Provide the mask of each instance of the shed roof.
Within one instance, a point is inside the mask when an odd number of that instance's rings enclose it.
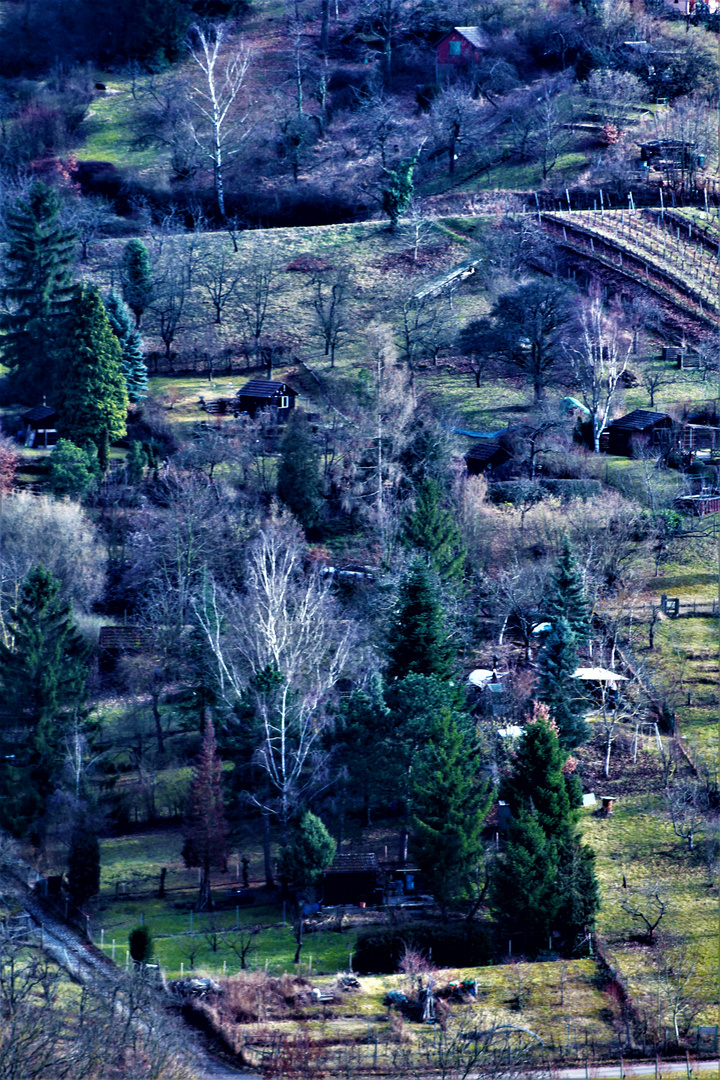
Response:
[[[56,410],[46,405],[38,405],[28,410],[22,414],[22,418],[25,422],[32,423],[39,422],[56,416]]]
[[[666,421],[672,422],[671,418],[666,414],[641,409],[637,409],[630,413],[611,422],[609,427],[613,429],[627,431],[642,431],[654,426],[661,422]]]
[[[485,35],[480,27],[475,26],[473,27],[455,27],[450,31],[436,44],[440,45],[451,33],[459,33],[476,48],[481,49],[487,48],[488,43]]]
[[[273,397],[282,394],[292,394],[297,396],[297,392],[286,384],[269,380],[257,379],[251,379],[242,387],[237,392],[237,396],[268,397]]]
[[[471,447],[465,456],[466,460],[472,460],[481,464],[487,463],[500,449],[500,443],[494,439],[483,439],[482,441],[475,444]]]
[[[377,857],[373,852],[369,854],[337,854],[333,862],[326,872],[332,873],[359,873],[376,872],[380,869]]]

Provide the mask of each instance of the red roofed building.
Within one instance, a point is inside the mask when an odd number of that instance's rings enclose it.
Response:
[[[467,69],[480,62],[482,56],[488,47],[486,38],[481,29],[477,27],[455,27],[440,40],[436,46],[436,77],[439,82],[443,77],[447,77],[459,70]]]

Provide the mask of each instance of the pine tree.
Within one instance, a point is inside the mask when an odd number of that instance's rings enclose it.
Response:
[[[590,640],[590,624],[589,609],[584,582],[576,562],[573,548],[567,536],[565,536],[555,572],[551,580],[548,604],[548,614],[554,620],[561,618],[566,619],[575,637],[578,647]]]
[[[4,746],[1,788],[6,795],[0,802],[0,822],[15,835],[22,835],[34,826],[42,815],[45,800],[50,793],[62,761],[62,745],[72,714],[82,707],[89,668],[89,649],[82,640],[73,622],[71,605],[60,597],[60,585],[50,572],[38,565],[26,576],[8,626],[10,646],[0,642],[0,684],[6,728],[0,737]]]
[[[76,822],[72,832],[68,862],[68,883],[71,898],[74,904],[80,907],[87,900],[98,893],[100,882],[100,847],[97,834],[88,819],[84,818]]]
[[[124,300],[135,316],[137,329],[141,324],[142,316],[152,301],[153,293],[153,278],[149,255],[147,248],[138,238],[132,238],[125,246],[122,263],[123,284],[122,288]]]
[[[451,511],[443,506],[442,490],[438,482],[427,477],[420,486],[415,507],[407,522],[406,537],[410,544],[424,553],[430,566],[443,581],[456,580],[462,576],[466,555],[466,551],[462,543],[460,530]]]
[[[8,213],[9,242],[4,261],[4,284],[2,295],[7,314],[2,318],[2,361],[10,370],[14,392],[21,401],[37,402],[52,386],[59,342],[73,292],[71,272],[74,259],[75,235],[59,223],[60,203],[56,192],[37,181],[32,185],[26,199],[20,200]]]
[[[59,368],[54,398],[59,415],[58,428],[62,435],[79,445],[91,442],[97,447],[101,465],[109,443],[125,436],[128,399],[122,371],[122,351],[118,340],[112,330],[97,287],[79,287],[74,299],[64,354]]]
[[[413,769],[411,798],[414,808],[412,853],[445,917],[450,903],[468,895],[472,878],[482,854],[482,827],[490,808],[492,793],[490,784],[479,779],[480,766],[478,741],[473,733],[462,730],[447,709],[437,719],[430,735],[430,741]]]
[[[204,910],[212,907],[211,886],[211,869],[216,868],[224,870],[227,864],[228,848],[228,827],[225,814],[221,778],[222,766],[219,758],[212,719],[207,718],[198,762],[195,768],[190,792],[189,803],[184,825],[184,844],[181,854],[187,867],[199,867],[201,875],[197,909]]]
[[[539,677],[537,689],[538,698],[549,707],[550,713],[557,726],[561,745],[569,749],[577,746],[588,739],[589,731],[580,714],[582,698],[578,693],[578,682],[573,677],[578,661],[575,645],[575,637],[566,618],[562,616],[557,619],[540,652],[538,659]]]
[[[132,316],[130,310],[116,291],[112,289],[104,301],[105,308],[111,328],[120,342],[122,353],[122,368],[129,401],[134,404],[147,396],[148,384],[148,375],[143,353],[142,339],[138,331],[132,324]]]
[[[395,613],[388,633],[388,679],[401,678],[411,673],[437,676],[442,679],[450,676],[453,664],[452,652],[446,635],[444,615],[436,586],[430,571],[423,560],[416,558],[400,585]]]
[[[313,442],[311,428],[306,416],[301,410],[295,410],[291,415],[280,445],[281,458],[278,471],[277,493],[279,497],[289,508],[305,529],[317,524],[322,506],[322,480],[320,474],[317,451]]]

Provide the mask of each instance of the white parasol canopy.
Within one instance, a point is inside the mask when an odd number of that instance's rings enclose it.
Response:
[[[572,677],[576,679],[606,683],[612,686],[616,686],[619,681],[629,681],[627,677],[617,672],[597,667],[591,668],[579,668],[574,672]]]

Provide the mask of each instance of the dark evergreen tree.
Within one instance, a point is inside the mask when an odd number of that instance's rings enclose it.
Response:
[[[409,827],[412,808],[412,776],[420,754],[425,753],[438,717],[447,715],[463,729],[469,722],[464,714],[458,710],[458,691],[453,685],[437,677],[418,674],[410,674],[389,684],[385,697],[388,711],[386,728],[378,733],[382,755],[379,762],[378,781],[384,785],[388,798],[397,803],[403,819],[399,855],[401,861],[406,861],[408,852]]]
[[[558,856],[556,843],[546,836],[535,814],[524,809],[511,821],[504,855],[496,861],[492,879],[491,904],[496,917],[507,934],[516,936],[516,948],[532,953],[547,946],[560,906],[560,900],[557,894]]]
[[[383,169],[387,178],[385,186],[382,192],[382,201],[383,209],[390,221],[390,231],[396,231],[401,217],[407,210],[412,200],[414,192],[413,173],[419,157],[418,153],[415,156],[399,163],[397,170]]]
[[[141,324],[142,316],[152,301],[154,289],[152,270],[148,250],[141,240],[134,238],[129,240],[124,249],[122,265],[123,282],[122,286],[123,298],[135,316],[137,329]]]
[[[153,955],[153,939],[150,930],[146,925],[142,925],[135,928],[130,932],[128,941],[130,955],[133,961],[137,964],[142,964],[149,963]]]
[[[312,889],[317,883],[323,870],[331,864],[335,856],[337,845],[320,818],[308,811],[302,817],[291,830],[280,860],[280,875],[285,885],[296,890]]]
[[[547,719],[547,708],[540,706],[520,742],[512,773],[501,786],[501,795],[510,805],[512,817],[506,850],[496,861],[492,879],[492,903],[499,922],[510,935],[524,934],[524,948],[531,952],[546,948],[551,932],[557,932],[559,944],[567,950],[574,950],[593,923],[599,904],[598,888],[594,870],[594,853],[582,843],[577,830],[577,816],[570,797],[574,785],[568,784],[563,773],[565,757],[560,748],[554,724]]]
[[[523,812],[536,814],[538,822],[546,835],[558,837],[564,834],[574,821],[566,781],[562,770],[566,755],[562,752],[556,731],[548,719],[548,710],[541,706],[536,708],[534,720],[528,724],[518,746],[511,776],[505,779],[501,788],[501,798],[509,804],[512,814],[517,817]]]
[[[424,554],[430,567],[444,581],[457,580],[462,576],[466,555],[458,525],[452,512],[443,505],[442,488],[436,480],[427,477],[421,484],[418,491],[415,507],[407,522],[406,535],[408,542]]]
[[[426,749],[418,754],[417,763],[412,772],[411,801],[414,808],[411,851],[445,917],[449,906],[453,901],[467,898],[482,852],[482,827],[490,808],[493,791],[490,783],[481,779],[481,766],[477,736],[468,728],[462,729],[447,709],[435,720]]]
[[[125,380],[128,398],[131,403],[136,403],[147,396],[148,382],[148,375],[143,353],[142,338],[133,324],[131,311],[116,291],[111,290],[104,302],[105,308],[111,328],[120,342],[122,353],[122,369]]]
[[[572,677],[578,666],[575,637],[566,618],[561,616],[555,622],[538,656],[539,678],[537,688],[537,697],[549,707],[550,714],[557,726],[561,745],[565,748],[577,747],[589,737],[588,729],[581,716],[583,699],[578,691],[579,683]]]
[[[148,465],[148,456],[142,444],[139,440],[132,440],[129,449],[126,459],[126,471],[129,484],[138,484],[142,481],[145,469]]]
[[[0,642],[0,682],[5,720],[1,739],[0,787],[5,795],[0,801],[0,824],[14,835],[23,835],[36,826],[44,811],[44,802],[51,792],[62,762],[62,746],[71,718],[83,706],[89,666],[89,650],[74,625],[71,604],[61,599],[59,581],[39,565],[27,575],[8,625],[9,646]]]
[[[339,771],[343,810],[353,797],[361,802],[366,823],[371,824],[372,809],[385,797],[386,750],[382,740],[388,729],[389,712],[383,698],[381,681],[377,678],[372,680],[367,690],[356,689],[340,703],[333,743],[334,759]]]
[[[71,898],[74,904],[80,907],[89,899],[98,893],[100,884],[100,847],[97,834],[88,818],[84,817],[76,822],[72,832],[68,862],[68,885]]]
[[[122,369],[122,351],[118,340],[112,330],[97,287],[80,287],[74,299],[63,358],[59,366],[54,398],[58,411],[58,431],[78,445],[93,442],[97,448],[101,466],[107,454],[108,443],[125,436],[128,400]]]
[[[197,910],[212,908],[211,885],[211,869],[216,868],[224,870],[227,864],[228,848],[228,827],[225,815],[221,777],[222,766],[217,753],[217,746],[212,721],[207,718],[200,754],[194,772],[184,827],[184,842],[182,854],[186,866],[200,868],[201,876]]]
[[[278,496],[290,509],[305,529],[310,528],[317,524],[322,506],[322,484],[316,447],[313,441],[311,428],[306,416],[301,410],[293,410],[280,445],[280,460],[277,487]]]
[[[555,572],[551,580],[548,602],[548,613],[554,621],[560,618],[566,619],[574,635],[577,646],[581,646],[587,643],[590,637],[590,624],[589,609],[584,582],[576,562],[573,549],[569,539],[565,536]]]
[[[432,574],[424,560],[416,558],[400,585],[394,614],[388,634],[388,679],[402,678],[411,673],[448,678],[453,666],[452,652],[445,627],[445,619],[437,587]]]
[[[2,295],[6,312],[1,321],[3,362],[10,370],[14,393],[22,401],[37,403],[52,387],[60,342],[63,338],[63,324],[67,317],[73,292],[71,271],[74,259],[75,235],[59,223],[60,204],[56,192],[38,181],[32,185],[26,199],[20,200],[8,213],[9,242],[3,262],[4,280]]]

